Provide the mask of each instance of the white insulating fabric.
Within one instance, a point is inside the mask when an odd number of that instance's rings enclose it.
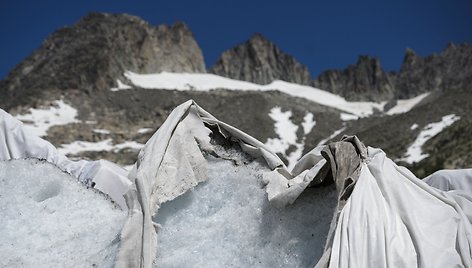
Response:
[[[43,159],[55,165],[64,171],[72,175],[87,184],[95,184],[94,188],[99,190],[108,195],[123,209],[127,208],[123,195],[130,190],[131,183],[127,178],[127,171],[113,163],[105,160],[93,161],[71,161],[65,156],[58,152],[56,148],[49,142],[31,133],[27,132],[20,121],[14,118],[4,110],[0,109],[0,161],[12,159],[33,158]]]
[[[471,208],[472,200],[471,196],[451,196],[446,192],[439,191],[420,180],[405,168],[398,166],[385,156],[384,152],[379,149],[368,148],[368,161],[363,164],[360,176],[354,190],[342,210],[337,226],[330,258],[329,267],[464,267],[472,267],[472,253],[471,249],[472,241]]]
[[[137,162],[128,176],[129,182],[120,170],[110,164],[107,170],[101,162],[90,163],[84,162],[73,162],[58,153],[52,145],[47,142],[24,132],[20,123],[0,109],[0,159],[32,157],[45,159],[79,178],[90,178],[119,204],[128,206],[128,217],[121,234],[121,243],[116,262],[116,267],[152,267],[156,252],[156,227],[152,218],[162,203],[180,196],[206,178],[206,162],[201,152],[202,148],[211,151],[209,136],[210,131],[205,124],[214,126],[227,138],[239,143],[244,151],[256,157],[263,157],[271,171],[264,178],[270,204],[282,206],[293,202],[331,162],[321,158],[321,148],[316,148],[302,158],[290,173],[280,159],[263,144],[245,133],[216,119],[193,102],[189,101],[177,107],[141,151]],[[470,170],[444,174],[441,179],[434,175],[423,182],[405,168],[399,167],[380,150],[369,148],[367,157],[362,157],[360,175],[356,182],[350,181],[354,186],[339,214],[333,221],[334,238],[326,243],[325,253],[316,267],[472,267],[472,206]],[[126,203],[118,198],[125,192]],[[344,167],[337,166],[338,171]],[[457,176],[463,179],[456,181]]]
[[[156,232],[152,217],[162,203],[173,199],[183,194],[207,178],[206,174],[207,164],[202,154],[201,149],[211,150],[210,139],[209,135],[211,132],[204,124],[214,125],[225,136],[240,144],[242,149],[252,155],[264,158],[271,169],[278,168],[287,173],[284,163],[262,143],[241,131],[218,120],[202,109],[192,101],[187,101],[174,109],[165,122],[149,140],[138,156],[138,160],[129,175],[129,179],[134,182],[134,187],[126,196],[130,208],[129,218],[122,231],[122,236],[128,241],[122,243],[117,262],[117,267],[151,267],[156,251]]]
[[[458,170],[442,170],[438,171],[423,179],[427,184],[438,189],[445,191],[463,191],[468,194],[472,194],[472,169],[460,169]]]
[[[326,242],[326,252],[316,267],[452,267],[471,267],[471,211],[472,197],[465,195],[456,195],[433,188],[417,178],[405,168],[398,167],[380,150],[369,148],[368,155],[362,155],[360,175],[351,195],[347,199],[338,217],[333,220],[334,239]],[[176,108],[163,125],[148,142],[141,152],[137,163],[129,177],[135,184],[135,188],[128,196],[129,204],[133,205],[123,232],[123,243],[117,263],[119,267],[151,267],[155,256],[156,242],[156,230],[151,218],[158,209],[161,203],[173,199],[191,189],[206,177],[206,163],[200,150],[208,146],[208,137],[209,131],[204,124],[215,125],[223,135],[239,143],[242,149],[251,154],[263,157],[272,171],[263,176],[267,185],[266,189],[270,203],[276,206],[283,206],[294,202],[297,198],[329,162],[322,158],[320,152],[322,148],[316,148],[302,158],[290,174],[277,156],[252,137],[216,119],[190,100]],[[344,168],[339,166],[338,171]]]

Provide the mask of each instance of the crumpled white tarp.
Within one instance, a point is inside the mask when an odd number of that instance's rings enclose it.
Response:
[[[431,187],[404,168],[396,166],[381,150],[369,148],[367,158],[362,163],[359,177],[351,194],[342,208],[339,218],[334,223],[334,237],[328,252],[320,262],[319,267],[326,265],[330,267],[409,267],[467,267],[471,265],[470,258],[471,229],[469,207],[472,199],[458,196],[451,197],[450,194]],[[151,218],[158,208],[160,203],[170,200],[190,189],[205,178],[206,164],[200,151],[202,147],[208,146],[208,132],[203,123],[212,124],[218,127],[220,132],[240,143],[242,148],[264,157],[273,171],[266,176],[268,197],[272,204],[282,206],[293,202],[313,180],[321,169],[329,163],[320,156],[321,148],[317,148],[304,157],[290,174],[277,156],[255,139],[217,120],[192,102],[186,102],[175,109],[167,121],[149,141],[141,153],[134,172],[130,176],[135,182],[137,186],[135,195],[139,197],[139,207],[144,210],[132,210],[137,214],[129,220],[140,225],[140,232],[136,232],[135,225],[128,225],[127,238],[139,233],[131,245],[140,245],[141,251],[137,251],[135,247],[124,248],[120,259],[128,261],[125,266],[150,267],[155,255],[155,230]]]
[[[122,231],[120,248],[116,262],[116,267],[152,267],[156,251],[156,228],[151,218],[161,204],[184,193],[206,178],[206,163],[200,150],[211,150],[208,135],[210,131],[204,124],[218,128],[221,134],[240,144],[242,149],[250,154],[264,158],[272,170],[265,178],[269,201],[276,206],[283,206],[293,202],[309,185],[323,181],[319,174],[326,176],[326,170],[336,170],[335,182],[341,191],[339,211],[335,211],[332,226],[333,235],[328,236],[325,253],[316,267],[472,267],[472,204],[470,170],[434,174],[423,181],[417,178],[408,170],[395,164],[379,149],[368,148],[367,155],[362,152],[361,160],[352,161],[349,169],[356,172],[355,179],[342,180],[343,166],[330,166],[341,162],[335,162],[324,159],[321,153],[322,147],[316,148],[302,158],[290,173],[281,160],[263,144],[252,137],[218,120],[202,109],[192,101],[188,101],[175,109],[139,154],[139,159],[128,176],[132,184],[123,188],[128,208],[128,218]],[[5,113],[1,110],[0,153],[1,159],[6,159],[31,156],[46,159],[78,177],[84,174],[85,165],[68,161],[56,152],[52,145],[36,137],[30,137]],[[94,179],[106,188],[113,188],[124,181],[104,179],[106,183]]]
[[[388,158],[382,150],[368,147],[368,160],[362,165],[361,173],[353,191],[342,211],[337,226],[329,263],[329,267],[460,267],[472,267],[472,235],[471,214],[472,196],[452,196],[447,192],[436,189],[416,177],[407,169],[396,165],[393,161]]]
[[[472,169],[460,169],[458,170],[441,170],[434,173],[423,179],[424,182],[431,186],[441,190],[450,192],[453,191],[463,191],[468,194],[472,194]]]
[[[12,159],[33,158],[43,159],[55,165],[64,171],[72,175],[83,182],[95,184],[95,188],[108,195],[123,209],[127,208],[123,195],[130,190],[131,183],[127,178],[127,171],[113,163],[105,160],[91,161],[71,161],[65,156],[58,152],[56,148],[49,142],[33,134],[27,132],[22,123],[0,108],[0,161]]]

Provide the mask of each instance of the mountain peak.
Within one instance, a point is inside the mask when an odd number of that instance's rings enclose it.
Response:
[[[269,40],[259,32],[256,32],[252,34],[250,38],[247,42],[251,43],[254,42],[260,42],[273,43]]]
[[[30,95],[39,94],[44,90],[61,90],[76,89],[91,92],[98,90],[106,90],[116,86],[116,79],[121,79],[124,72],[129,71],[141,73],[154,73],[163,71],[176,72],[206,72],[202,53],[191,32],[183,22],[178,22],[171,26],[161,26],[155,27],[137,17],[126,14],[90,13],[72,26],[62,28],[51,34],[35,52],[16,67],[1,84],[0,90],[7,90],[12,97],[21,98],[20,92]]]
[[[392,99],[394,96],[394,88],[391,80],[388,74],[382,69],[379,58],[363,55],[359,55],[356,65],[349,65],[345,70],[329,70],[324,72],[313,82],[314,86],[334,93],[345,97],[346,99],[354,101],[363,101],[367,100],[374,101],[383,101]]]
[[[248,81],[260,84],[267,84],[275,80],[282,80],[302,84],[310,84],[311,78],[307,67],[303,65],[291,56],[283,52],[272,42],[259,33],[255,33],[244,43],[240,44],[233,48],[224,52],[211,69],[210,72],[219,75],[235,79]]]

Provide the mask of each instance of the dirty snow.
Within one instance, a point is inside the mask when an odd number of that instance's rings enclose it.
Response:
[[[387,112],[388,115],[392,115],[396,114],[405,113],[409,111],[426,97],[430,94],[429,93],[425,93],[420,95],[419,95],[410,99],[400,100],[397,101],[397,105],[396,105],[389,110]]]
[[[126,218],[126,213],[115,206],[101,194],[83,186],[70,176],[48,162],[28,159],[22,160],[0,161],[0,236],[2,240],[0,244],[0,267],[112,267],[119,244],[119,234]]]
[[[77,154],[81,152],[88,151],[111,151],[116,152],[123,149],[127,148],[139,150],[145,145],[134,141],[126,141],[122,143],[117,144],[113,144],[113,140],[111,138],[105,140],[96,142],[82,141],[75,141],[71,143],[67,144],[62,144],[58,149],[59,152],[65,155],[72,155]]]
[[[268,169],[255,162],[245,165],[237,166],[231,161],[209,157],[208,181],[200,184],[180,197],[163,204],[157,213],[155,220],[159,224],[157,258],[155,263],[156,267],[313,267],[321,256],[336,203],[336,192],[334,186],[309,189],[286,209],[277,209],[269,205],[261,177]]]
[[[78,114],[76,109],[71,106],[67,104],[62,100],[54,101],[54,105],[47,108],[30,108],[28,113],[14,116],[17,119],[23,122],[25,129],[29,132],[41,137],[46,136],[48,129],[53,126],[58,125],[65,125],[70,123],[81,122],[76,119]]]
[[[400,161],[404,161],[410,164],[421,161],[429,156],[429,154],[424,154],[422,151],[422,147],[428,140],[432,138],[451,125],[460,119],[460,117],[453,114],[443,116],[441,121],[428,124],[421,131],[414,142],[410,146],[407,150],[404,158],[399,159]]]
[[[300,85],[283,81],[277,80],[267,85],[261,85],[243,81],[236,80],[219,76],[212,74],[184,73],[173,73],[165,72],[154,74],[138,74],[128,71],[124,75],[136,86],[151,89],[186,90],[208,91],[214,89],[240,90],[255,91],[264,91],[277,90],[295,97],[300,97],[326,106],[333,107],[346,112],[362,117],[368,116],[374,113],[374,109],[382,110],[386,102],[379,103],[369,102],[350,102],[339,96],[326,91],[308,86]]]

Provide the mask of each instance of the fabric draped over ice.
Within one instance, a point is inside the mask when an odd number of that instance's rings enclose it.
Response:
[[[471,209],[472,201],[470,196],[459,195],[449,192],[444,192],[434,188],[417,178],[405,168],[397,166],[392,160],[388,159],[382,150],[369,147],[366,161],[362,161],[359,177],[339,216],[330,253],[329,267],[472,267],[471,245],[472,241]]]
[[[314,149],[302,158],[290,173],[279,158],[258,141],[244,133],[216,119],[191,101],[176,108],[169,118],[149,141],[141,152],[137,163],[130,175],[136,188],[127,196],[133,206],[128,223],[122,236],[133,243],[123,244],[118,264],[122,267],[150,267],[155,256],[156,231],[151,218],[161,203],[181,195],[204,179],[206,170],[201,151],[202,147],[208,146],[208,126],[217,127],[218,131],[227,138],[239,143],[242,149],[250,154],[264,158],[272,171],[263,175],[270,204],[280,207],[293,203],[306,187],[335,182],[338,193],[338,205],[335,211],[323,254],[316,267],[420,267],[471,266],[471,200],[470,195],[456,195],[433,188],[417,178],[405,168],[399,167],[379,149],[366,148],[356,137],[345,137],[342,141]]]
[[[128,221],[123,228],[122,235],[130,243],[122,243],[117,262],[117,267],[151,267],[155,256],[156,240],[156,232],[152,217],[162,203],[173,199],[181,195],[207,178],[206,163],[201,151],[202,149],[211,150],[209,131],[205,124],[216,126],[222,135],[240,144],[242,150],[256,157],[263,157],[271,168],[279,167],[287,173],[286,168],[282,161],[263,144],[254,138],[235,128],[219,121],[192,101],[188,101],[175,108],[164,123],[146,144],[138,156],[138,160],[129,175],[130,180],[134,182],[134,188],[125,196],[130,207],[130,212]]]
[[[33,134],[27,132],[20,121],[14,118],[4,110],[0,109],[0,161],[13,159],[34,158],[43,159],[55,165],[61,169],[77,178],[82,182],[90,186],[93,184],[95,188],[110,196],[123,210],[127,208],[123,195],[130,190],[131,183],[127,178],[127,171],[111,162],[105,160],[91,161],[71,161],[65,156],[58,152],[56,148],[49,142]]]
[[[467,194],[472,194],[472,169],[462,169],[458,170],[441,170],[434,173],[422,180],[429,185],[438,189],[445,191],[452,191],[454,190],[459,191],[463,191]]]
[[[345,137],[342,141],[315,148],[307,154],[289,171],[280,159],[263,144],[247,134],[215,118],[191,100],[177,107],[140,152],[136,164],[128,175],[128,179],[122,177],[124,171],[106,162],[74,162],[59,154],[50,143],[25,133],[20,123],[0,109],[0,160],[30,157],[45,159],[82,180],[90,180],[96,183],[95,187],[111,196],[117,203],[128,208],[128,217],[121,233],[121,243],[116,262],[116,267],[152,267],[156,252],[156,227],[152,218],[162,203],[176,198],[206,179],[207,165],[201,150],[212,152],[209,135],[214,128],[227,139],[239,144],[243,151],[255,157],[262,157],[270,169],[263,177],[269,202],[276,207],[283,207],[293,203],[307,187],[331,183],[335,183],[338,194],[338,202],[326,241],[324,254],[315,267],[472,267],[472,170],[438,172],[422,181],[405,168],[398,166],[379,149],[367,148],[355,137]],[[123,193],[124,199],[119,201]]]

